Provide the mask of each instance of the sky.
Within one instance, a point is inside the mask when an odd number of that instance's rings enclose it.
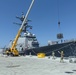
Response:
[[[41,46],[46,45],[48,44],[48,40],[54,41],[58,40],[57,38],[57,34],[59,33],[63,33],[64,38],[63,39],[63,40],[72,39],[76,39],[76,32],[75,34],[76,30],[76,0],[35,0],[34,4],[28,16],[28,19],[32,21],[28,24],[33,26],[33,29],[29,31],[35,34],[37,38],[39,43]],[[17,16],[21,16],[21,14],[23,11],[25,15],[27,11],[31,2],[31,0],[0,0],[0,47],[3,47],[9,44],[10,40],[14,40],[15,37],[20,27],[21,26],[18,26],[12,23],[15,22],[21,23],[18,19],[14,18]],[[60,25],[60,29],[58,26],[58,20],[60,20],[61,24]]]

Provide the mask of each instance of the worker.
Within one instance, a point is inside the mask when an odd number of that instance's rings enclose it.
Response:
[[[51,59],[55,59],[55,52],[53,50],[52,53],[53,58]]]
[[[58,51],[59,54],[61,54],[60,62],[63,62],[64,54],[64,52],[62,51],[60,52]]]

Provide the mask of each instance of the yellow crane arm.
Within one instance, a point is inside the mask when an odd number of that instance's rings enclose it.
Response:
[[[20,32],[21,34],[22,30],[21,28],[18,32],[18,33],[15,38],[12,45],[11,50],[11,51],[15,49],[18,39],[20,36]]]

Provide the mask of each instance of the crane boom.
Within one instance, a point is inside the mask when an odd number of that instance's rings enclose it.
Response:
[[[17,50],[16,49],[16,45],[19,37],[25,24],[28,16],[33,5],[34,1],[35,0],[32,0],[32,1],[28,10],[23,21],[19,30],[14,40],[11,48],[10,49],[10,53],[11,51],[14,55],[18,55],[19,54]]]

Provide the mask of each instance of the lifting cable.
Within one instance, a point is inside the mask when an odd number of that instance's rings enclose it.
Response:
[[[57,0],[57,4],[58,10],[58,26],[60,29],[60,13],[59,4],[59,0]]]
[[[59,9],[60,11],[59,6],[59,0],[57,0],[57,4],[58,10],[58,22],[60,22],[60,14],[59,11],[60,13]]]

